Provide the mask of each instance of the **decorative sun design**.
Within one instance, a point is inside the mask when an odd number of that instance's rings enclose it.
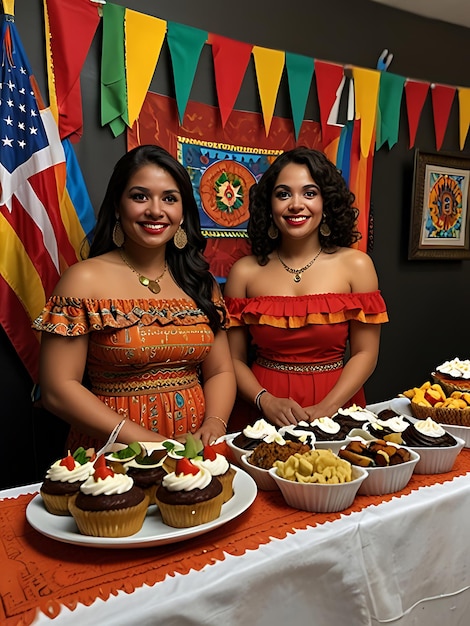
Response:
[[[457,181],[449,175],[442,175],[437,180],[432,187],[429,198],[429,212],[435,232],[434,236],[441,236],[441,233],[449,233],[459,225],[462,213],[462,191]]]
[[[214,183],[214,188],[216,195],[216,205],[219,210],[223,212],[232,213],[243,205],[244,199],[244,192],[242,182],[235,174],[224,171]]]

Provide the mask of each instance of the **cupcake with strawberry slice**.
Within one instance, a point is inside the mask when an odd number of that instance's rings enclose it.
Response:
[[[202,459],[194,459],[193,463],[198,466],[207,468],[212,475],[218,478],[222,485],[223,489],[223,501],[224,503],[231,499],[233,495],[233,481],[236,471],[230,464],[225,456],[217,452],[216,448],[212,445],[204,445],[202,452]]]
[[[80,446],[72,455],[70,452],[64,457],[55,461],[47,471],[45,478],[40,488],[40,492],[46,508],[48,512],[54,515],[66,516],[70,514],[68,507],[68,502],[71,497],[77,494],[81,486],[94,471],[93,464],[95,457],[95,450],[91,448],[87,450]]]
[[[164,476],[161,484],[158,488],[156,494],[156,503],[164,523],[172,527],[181,528],[191,527],[213,521],[219,517],[224,499],[222,484],[219,479],[212,475],[208,469],[197,465],[185,456],[177,460],[175,470]]]

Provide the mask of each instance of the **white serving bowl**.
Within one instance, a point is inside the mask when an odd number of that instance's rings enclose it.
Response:
[[[382,467],[368,467],[364,468],[368,475],[366,479],[360,486],[357,494],[370,496],[375,495],[383,495],[397,492],[402,490],[409,482],[416,466],[420,459],[420,455],[414,450],[410,449],[411,459],[404,463]]]
[[[367,473],[365,469],[353,465],[352,470],[353,481],[335,484],[311,483],[301,483],[288,480],[278,476],[276,467],[271,468],[269,472],[279,488],[287,504],[291,507],[312,512],[325,513],[329,513],[341,511],[346,509],[352,504],[360,486],[367,477]]]
[[[248,459],[249,455],[243,454],[241,457],[241,465],[244,470],[254,479],[257,485],[260,490],[269,491],[273,491],[279,489],[276,483],[270,474],[268,469],[260,468],[251,464]]]
[[[465,441],[464,446],[466,448],[470,448],[470,427],[466,426],[455,425],[443,424],[439,424],[450,434],[456,438],[459,438]]]
[[[456,445],[449,447],[409,447],[409,449],[419,453],[420,459],[413,471],[418,474],[437,474],[451,471],[455,462],[457,456],[464,447],[465,441],[459,437],[453,436],[457,441]]]
[[[242,467],[241,459],[242,455],[248,455],[252,453],[252,450],[248,450],[239,447],[233,444],[233,439],[241,433],[239,432],[227,434],[225,440],[230,452],[230,456],[229,460],[233,463],[241,467]]]
[[[316,440],[313,445],[317,449],[330,449],[334,454],[338,454],[339,450],[343,447],[349,443],[350,439],[351,438],[347,437],[345,439],[333,441],[320,441]]]

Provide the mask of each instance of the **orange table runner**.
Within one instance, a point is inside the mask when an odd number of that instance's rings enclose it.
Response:
[[[26,522],[25,509],[35,493],[0,501],[0,623],[4,626],[26,626],[33,622],[38,610],[52,618],[58,615],[63,605],[72,610],[80,603],[90,606],[98,597],[104,600],[120,591],[130,593],[145,584],[153,585],[176,573],[187,574],[190,569],[200,570],[205,566],[224,559],[224,553],[238,556],[269,542],[271,537],[282,539],[294,529],[302,529],[338,519],[343,515],[411,493],[421,487],[449,481],[470,471],[470,450],[464,449],[459,455],[451,472],[437,475],[413,475],[407,487],[397,494],[376,497],[358,496],[350,508],[340,513],[320,514],[304,512],[286,506],[280,492],[259,492],[252,506],[238,518],[206,534],[174,544],[143,548],[115,550],[78,546],[57,542],[38,533]]]

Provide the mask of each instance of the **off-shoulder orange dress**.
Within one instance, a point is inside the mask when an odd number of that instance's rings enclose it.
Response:
[[[249,298],[224,298],[230,317],[230,326],[248,326],[255,354],[251,368],[262,387],[279,397],[294,398],[302,407],[310,406],[322,400],[336,383],[342,371],[349,334],[349,322],[353,320],[367,324],[381,324],[388,321],[386,306],[379,290],[366,293],[334,293],[299,296],[264,296]],[[259,413],[247,403],[237,401],[229,423],[230,431],[237,430],[259,418]],[[345,406],[353,404],[365,405],[364,392],[361,388]]]
[[[99,300],[52,296],[33,325],[38,330],[68,337],[89,334],[89,342],[86,369],[91,391],[118,414],[166,437],[174,437],[187,432],[196,432],[204,418],[205,405],[200,376],[200,366],[210,350],[215,338],[207,317],[190,297],[179,299]],[[100,447],[103,442],[99,442],[71,428],[67,444],[73,451],[78,445]],[[221,299],[216,304],[224,304]]]

